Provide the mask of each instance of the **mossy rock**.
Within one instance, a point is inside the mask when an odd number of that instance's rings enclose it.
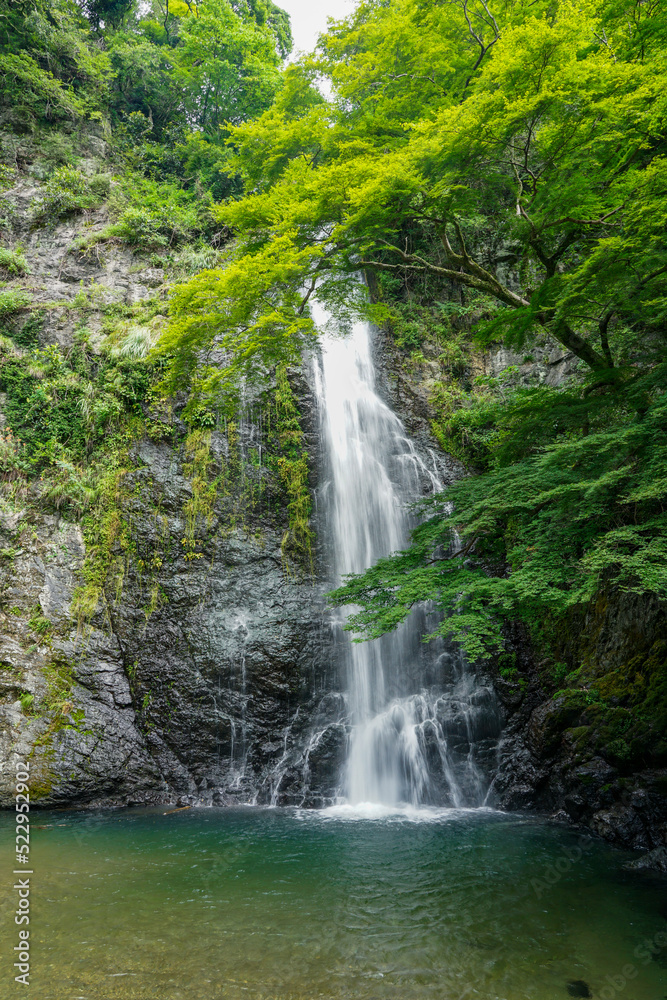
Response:
[[[561,689],[554,697],[547,712],[543,717],[540,736],[548,749],[555,747],[561,734],[566,735],[577,754],[593,753],[602,756],[615,766],[625,770],[662,763],[667,760],[667,642],[658,639],[648,650],[644,650],[614,669],[605,671],[601,664],[583,666],[565,678],[577,684],[573,687]]]
[[[649,762],[657,754],[657,734],[648,723],[626,708],[601,703],[589,707],[586,712],[586,719],[590,724],[592,748],[616,766],[634,766]]]
[[[590,725],[584,725],[566,730],[564,735],[569,738],[571,742],[577,751],[582,751],[590,744],[592,731]]]
[[[570,697],[578,692],[565,692],[552,700],[534,721],[533,726],[533,733],[540,745],[543,752],[549,753],[556,749],[563,737],[565,731],[579,728],[581,724],[583,705],[580,698]]]
[[[36,803],[48,797],[53,789],[55,777],[51,764],[54,753],[52,738],[42,743],[35,742],[30,755],[30,772],[29,791],[31,803]]]

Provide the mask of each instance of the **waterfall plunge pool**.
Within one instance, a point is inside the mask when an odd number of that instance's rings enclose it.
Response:
[[[165,809],[91,812],[33,812],[31,836],[31,997],[35,1000],[181,1000],[311,1000],[315,998],[373,1000],[464,1000],[565,1000],[586,985],[599,1000],[663,1000],[667,992],[667,907],[664,878],[623,869],[630,856],[599,842],[531,818],[482,810],[407,810],[335,808],[321,812],[252,808],[169,811]],[[0,998],[20,996],[11,968],[15,929],[10,854],[6,849],[0,932],[3,953]],[[13,834],[11,814],[0,815],[2,841],[9,847]]]

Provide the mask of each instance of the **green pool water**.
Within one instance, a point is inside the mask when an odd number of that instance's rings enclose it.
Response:
[[[31,984],[27,988],[14,983],[11,952],[15,940],[11,814],[0,816],[5,904],[1,914],[0,996],[90,1000],[256,998],[345,998],[437,1000],[567,1000],[569,982],[583,980],[601,1000],[662,1000],[667,994],[667,948],[655,943],[667,929],[666,881],[623,869],[628,855],[559,828],[521,817],[476,811],[357,816],[341,809],[323,813],[247,808],[231,810],[147,811],[88,813],[31,813]]]

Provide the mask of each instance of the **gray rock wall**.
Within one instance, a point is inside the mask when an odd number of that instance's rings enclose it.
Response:
[[[30,759],[34,799],[44,805],[120,804],[147,801],[320,803],[334,794],[347,740],[345,712],[326,615],[322,584],[296,565],[287,566],[281,548],[282,532],[259,515],[252,523],[230,529],[227,504],[220,502],[209,525],[200,524],[197,558],[187,558],[181,542],[187,530],[183,508],[192,491],[173,447],[144,441],[137,448],[135,471],[125,477],[121,510],[131,528],[134,556],[126,561],[120,599],[110,582],[91,621],[80,623],[70,607],[74,590],[80,584],[84,547],[79,527],[54,517],[29,517],[22,511],[1,519],[2,573],[0,728],[0,803],[12,804],[13,759]],[[157,552],[161,566],[155,573],[139,572]]]
[[[119,488],[118,506],[130,552],[117,540],[111,555],[116,564],[92,619],[81,620],[70,608],[74,592],[83,583],[84,541],[78,525],[37,513],[33,504],[5,498],[0,509],[0,804],[11,805],[14,759],[30,759],[34,800],[44,805],[187,800],[191,802],[272,801],[317,803],[333,796],[346,744],[345,712],[325,608],[325,585],[317,573],[317,552],[312,570],[282,551],[287,522],[284,494],[269,468],[231,471],[210,515],[189,526],[185,507],[194,495],[183,444],[187,429],[177,420],[166,430],[170,440],[139,442]],[[30,305],[7,320],[14,335],[37,318],[40,347],[53,343],[67,351],[78,327],[85,322],[92,348],[102,336],[106,305],[131,305],[153,298],[155,334],[164,319],[159,304],[167,295],[166,272],[122,245],[108,244],[85,256],[76,249],[78,238],[99,232],[109,221],[105,208],[35,226],[35,210],[42,193],[38,169],[2,194],[11,211],[12,228],[5,241],[21,245],[30,273],[9,283],[30,296]],[[302,404],[313,491],[317,485],[316,431],[307,381],[294,370],[291,375]],[[215,473],[231,464],[229,442],[223,428],[212,433],[211,456]],[[242,452],[262,440],[261,413],[257,408],[240,429]],[[83,165],[88,174],[105,169],[103,142]],[[250,502],[248,485],[265,487],[261,504]]]
[[[0,623],[0,805],[13,805],[14,760],[30,761],[32,799],[55,805],[99,801],[143,801],[168,790],[141,731],[120,647],[112,631],[94,626],[81,633],[69,607],[83,559],[83,541],[78,527],[54,517],[30,519],[20,512],[0,515],[0,542],[3,554],[0,581],[2,604]]]

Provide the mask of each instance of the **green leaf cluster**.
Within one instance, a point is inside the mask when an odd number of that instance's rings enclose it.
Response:
[[[83,339],[67,353],[54,346],[34,348],[26,354],[13,350],[8,342],[0,351],[0,388],[5,395],[3,410],[10,430],[3,440],[1,478],[15,485],[35,482],[40,505],[72,515],[81,514],[96,498],[97,463],[104,460],[104,453],[123,438],[128,423],[141,417],[143,404],[155,379],[154,363],[119,352],[107,351],[101,355],[93,353]]]
[[[333,595],[337,603],[360,605],[348,624],[367,638],[376,637],[405,619],[416,602],[432,600],[445,614],[436,634],[453,635],[474,658],[504,647],[504,625],[508,618],[522,618],[539,641],[546,623],[564,619],[571,608],[588,605],[603,588],[667,597],[667,469],[665,368],[640,378],[622,399],[605,393],[586,409],[587,434],[581,433],[582,400],[574,390],[539,388],[517,391],[511,398],[483,404],[487,420],[494,418],[494,438],[487,448],[484,473],[466,477],[418,506],[424,520],[414,532],[412,547],[379,563],[360,578],[352,578]],[[639,416],[632,404],[639,400],[645,409]],[[618,408],[628,406],[624,421]]]

